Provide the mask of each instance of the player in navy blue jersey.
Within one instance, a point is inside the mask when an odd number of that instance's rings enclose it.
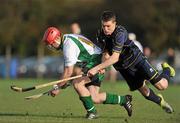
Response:
[[[100,45],[103,50],[103,55],[105,59],[102,63],[89,70],[88,73],[89,76],[92,76],[98,73],[103,69],[111,65],[113,65],[116,70],[119,71],[126,81],[131,91],[137,90],[147,99],[161,106],[167,113],[171,113],[173,112],[173,108],[164,100],[162,95],[160,94],[155,94],[152,89],[151,89],[147,86],[145,82],[148,81],[153,85],[159,90],[163,90],[167,88],[168,86],[168,82],[170,78],[175,76],[175,70],[169,65],[166,62],[162,63],[163,72],[162,73],[158,73],[158,71],[150,64],[148,60],[145,56],[136,45],[132,41],[128,39],[128,33],[126,29],[116,23],[116,16],[113,12],[109,11],[105,11],[102,15],[101,17],[101,21],[102,27],[98,32],[97,37],[98,44]]]

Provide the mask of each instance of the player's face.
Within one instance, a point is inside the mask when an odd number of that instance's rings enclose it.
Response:
[[[59,48],[59,47],[61,43],[61,39],[58,35],[58,38],[53,42],[52,46],[55,48]]]
[[[61,38],[59,37],[51,44],[49,44],[47,45],[48,49],[55,51],[59,49],[61,42]]]
[[[114,31],[116,26],[116,22],[112,20],[108,21],[102,21],[102,28],[105,35],[111,35]]]

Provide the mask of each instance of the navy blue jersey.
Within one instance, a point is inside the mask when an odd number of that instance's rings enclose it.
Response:
[[[125,69],[129,67],[138,60],[138,56],[141,54],[142,54],[138,47],[134,44],[134,42],[128,39],[128,34],[125,28],[121,26],[117,26],[112,34],[107,36],[104,34],[102,30],[98,31],[97,37],[97,41],[101,44],[101,47],[105,53],[106,50],[111,56],[113,52],[117,52],[120,53],[119,61],[113,65],[117,70],[120,69]]]

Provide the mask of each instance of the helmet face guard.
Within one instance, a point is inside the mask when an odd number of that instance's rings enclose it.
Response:
[[[51,50],[54,51],[58,51],[60,48],[61,40],[59,36],[53,43],[54,44],[46,44],[46,47]]]

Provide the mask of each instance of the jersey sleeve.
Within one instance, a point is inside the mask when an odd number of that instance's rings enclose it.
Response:
[[[64,42],[63,46],[63,50],[64,60],[65,66],[71,66],[75,64],[76,64],[76,63],[78,60],[78,58],[80,51],[76,44],[72,41],[70,40],[72,39],[68,39]]]
[[[115,35],[115,39],[113,48],[113,52],[117,52],[120,53],[121,52],[125,42],[127,40],[127,36],[125,32],[119,32]]]

